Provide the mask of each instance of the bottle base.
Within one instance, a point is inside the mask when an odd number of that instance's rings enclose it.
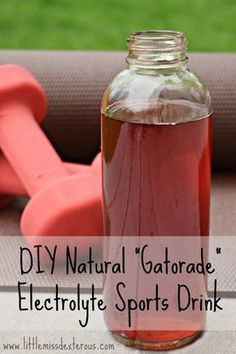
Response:
[[[171,350],[183,347],[193,342],[199,338],[202,334],[203,333],[202,331],[198,331],[191,335],[183,338],[171,341],[170,341],[148,342],[136,340],[128,337],[124,334],[117,334],[113,332],[112,333],[113,337],[119,342],[127,346],[128,346],[143,350],[158,351],[164,351]]]

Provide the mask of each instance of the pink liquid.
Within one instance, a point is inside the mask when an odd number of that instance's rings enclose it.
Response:
[[[105,235],[112,236],[153,236],[207,236],[209,232],[210,171],[211,149],[211,116],[192,122],[173,125],[162,125],[131,123],[113,119],[102,116],[103,183]],[[151,330],[114,331],[115,334],[129,340],[130,346],[134,340],[136,345],[144,349],[155,349],[149,344],[162,342],[169,343],[197,335],[204,328],[205,314],[202,312],[202,317],[198,317],[195,324],[191,323],[190,330],[157,331]],[[106,315],[106,321],[109,328],[113,329],[119,327],[119,323],[115,324],[116,318],[112,312]],[[112,302],[114,286],[112,278],[106,286],[105,298]],[[158,314],[150,314],[148,321],[156,321]],[[173,344],[167,344],[165,349],[171,349]],[[137,341],[143,343],[142,345],[137,345]]]
[[[209,230],[210,165],[211,145],[211,121],[210,117],[193,122],[174,125],[161,125],[129,123],[102,117],[103,175],[104,215],[105,229],[105,235],[160,235],[164,236],[175,235],[209,235]]]

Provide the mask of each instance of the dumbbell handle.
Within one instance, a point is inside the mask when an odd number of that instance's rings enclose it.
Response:
[[[69,172],[65,168],[60,158],[43,132],[38,126],[29,107],[18,102],[11,101],[1,108],[0,121],[0,146],[8,160],[16,171],[26,190],[28,195],[32,196],[43,187],[52,183],[64,177],[69,176]]]
[[[5,157],[1,156],[0,159],[0,195],[25,196],[27,195],[27,192],[21,182],[16,173],[8,161]],[[85,172],[89,172],[91,168],[89,165],[84,165],[73,163],[63,162],[63,166],[64,165],[66,170],[71,174],[76,174]]]

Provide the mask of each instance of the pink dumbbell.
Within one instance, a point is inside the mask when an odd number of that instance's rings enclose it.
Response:
[[[3,209],[10,205],[14,199],[14,196],[26,196],[27,194],[25,189],[14,170],[6,159],[2,155],[0,158],[0,209]],[[92,172],[88,165],[83,165],[71,163],[65,163],[66,168],[70,174],[74,174],[84,172]]]
[[[4,156],[0,156],[0,194],[1,198],[8,198],[10,201],[10,196],[26,196],[27,192],[24,187],[13,168]],[[66,169],[71,175],[75,174],[86,173],[92,173],[97,178],[97,182],[101,184],[101,163],[100,159],[101,157],[100,152],[91,165],[86,165],[74,163],[63,163]]]
[[[102,235],[101,187],[96,177],[88,173],[71,176],[48,140],[38,125],[45,115],[46,111],[46,99],[42,88],[28,71],[18,65],[1,65],[0,70],[0,145],[6,157],[15,170],[31,199],[24,210],[21,221],[21,227],[23,235],[48,236]]]

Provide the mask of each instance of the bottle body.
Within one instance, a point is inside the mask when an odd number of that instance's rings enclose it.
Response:
[[[209,230],[210,155],[210,149],[211,115],[201,120],[172,126],[166,125],[150,125],[113,120],[102,117],[103,135],[103,157],[104,199],[104,220],[105,234],[110,236],[124,235],[145,236],[194,235],[208,236]]]
[[[134,55],[128,70],[121,72],[111,83],[104,94],[101,112],[102,157],[103,163],[103,192],[104,232],[106,236],[208,236],[209,230],[211,139],[211,114],[210,97],[206,87],[197,76],[187,69],[185,61],[180,59],[177,50],[170,59],[170,53],[164,49],[157,53],[157,59],[154,63],[149,51],[147,55]],[[204,313],[200,325],[196,331],[167,331],[162,333],[153,331],[137,331],[115,334],[127,344],[149,349],[168,349],[172,347],[171,343],[180,340],[193,339],[204,328]],[[112,297],[112,288],[107,285],[105,297]],[[150,36],[145,34],[144,47],[146,46],[145,40]],[[140,47],[140,43],[132,50]],[[151,45],[154,40],[151,35]],[[109,328],[109,317],[107,321]]]

